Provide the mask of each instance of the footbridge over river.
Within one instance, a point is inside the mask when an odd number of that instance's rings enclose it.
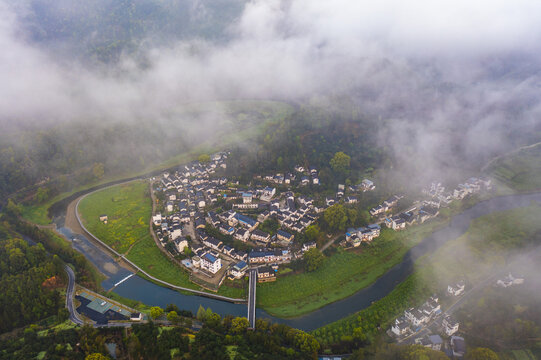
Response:
[[[248,316],[247,316],[251,329],[255,329],[256,313],[256,289],[258,270],[255,268],[249,270],[249,275],[248,308]]]

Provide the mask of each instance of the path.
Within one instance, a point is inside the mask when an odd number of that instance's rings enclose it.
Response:
[[[333,236],[328,242],[321,247],[320,251],[323,252],[325,250],[337,240],[342,234],[340,234]]]

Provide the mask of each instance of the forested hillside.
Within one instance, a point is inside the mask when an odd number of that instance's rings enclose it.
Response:
[[[229,102],[199,103],[180,106],[175,109],[169,109],[157,119],[126,119],[122,121],[106,119],[82,120],[46,126],[36,122],[36,126],[30,129],[10,127],[0,135],[0,199],[16,193],[19,201],[42,203],[59,193],[67,191],[83,184],[154,169],[169,160],[171,166],[175,165],[174,157],[188,153],[211,149],[217,146],[223,147],[230,141],[238,142],[239,138],[251,136],[266,121],[285,118],[291,111],[292,107],[284,103],[268,101],[233,101]]]
[[[35,322],[52,315],[56,315],[58,311],[64,305],[59,293],[53,289],[59,286],[63,286],[63,274],[62,263],[60,259],[47,254],[43,245],[39,244],[32,246],[25,241],[8,233],[5,228],[0,228],[0,271],[1,275],[0,282],[0,333]]]

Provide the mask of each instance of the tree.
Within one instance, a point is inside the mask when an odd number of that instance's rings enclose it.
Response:
[[[210,162],[210,156],[207,154],[201,154],[200,156],[199,154],[198,160],[200,163],[205,164],[209,162]]]
[[[178,324],[180,321],[180,317],[176,311],[170,311],[167,315],[167,320],[172,322],[174,324]]]
[[[44,187],[39,187],[35,195],[35,199],[38,203],[42,203],[46,201],[49,197],[50,195],[50,191],[48,188]]]
[[[150,315],[152,319],[156,319],[163,315],[164,312],[162,308],[158,307],[151,307],[150,311]]]
[[[64,307],[63,307],[59,309],[57,315],[57,322],[60,323],[64,322],[65,321],[69,318],[69,311]]]
[[[240,334],[245,333],[249,325],[247,318],[243,317],[237,317],[232,320],[231,325],[231,332],[235,334]]]
[[[345,174],[349,169],[350,165],[350,160],[351,160],[350,156],[349,156],[343,152],[337,152],[330,161],[330,165],[333,170],[337,173],[341,174]]]
[[[319,249],[315,248],[311,248],[303,254],[303,258],[306,264],[307,271],[314,271],[318,269],[323,263],[325,259],[324,255],[323,255]]]
[[[92,172],[95,178],[98,179],[98,180],[102,178],[104,174],[104,167],[103,163],[94,163],[92,170]]]
[[[339,204],[336,204],[326,209],[323,216],[325,221],[329,227],[331,231],[345,230],[346,225],[348,220],[347,212],[343,205]]]
[[[100,353],[94,353],[87,355],[85,358],[85,360],[109,360],[110,358]]]
[[[196,317],[197,319],[202,321],[203,320],[206,318],[206,312],[203,306],[201,304],[196,314]]]
[[[498,360],[499,358],[497,354],[493,351],[487,348],[477,348],[470,350],[466,355],[466,359],[469,360]]]
[[[320,229],[318,225],[317,224],[313,224],[313,225],[308,226],[305,231],[305,236],[308,241],[314,241],[318,239],[320,235]]]

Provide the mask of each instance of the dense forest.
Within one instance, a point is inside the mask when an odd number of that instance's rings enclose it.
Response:
[[[64,305],[59,293],[53,289],[64,285],[63,274],[63,262],[56,256],[48,255],[42,244],[31,245],[20,238],[12,236],[9,230],[1,226],[0,231],[0,271],[1,275],[0,282],[0,334],[18,327],[23,326],[52,315],[56,315],[58,311]]]

